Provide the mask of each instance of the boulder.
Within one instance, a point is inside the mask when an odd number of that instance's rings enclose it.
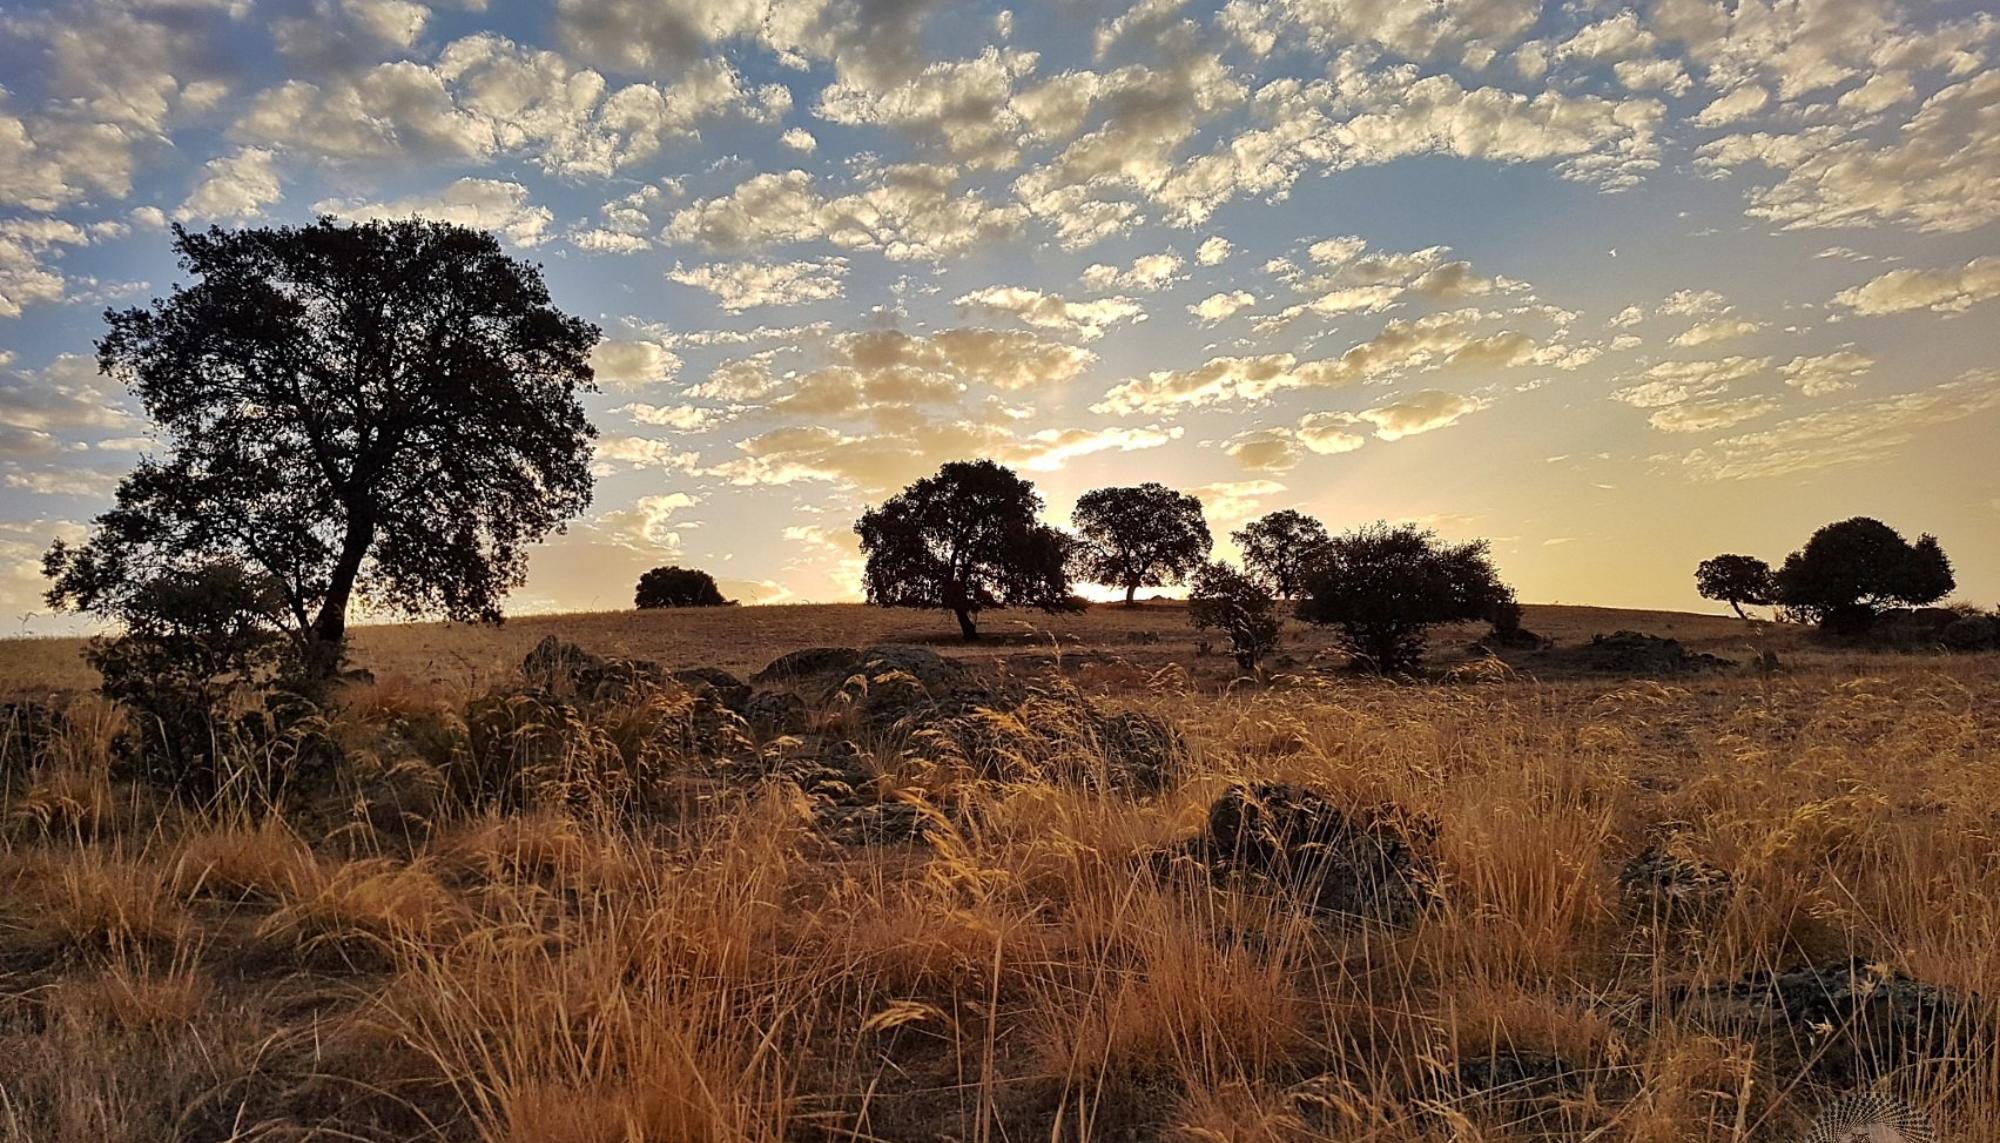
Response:
[[[787,740],[783,745],[766,750],[753,765],[756,780],[790,782],[806,796],[815,828],[828,839],[843,845],[892,844],[919,840],[929,826],[929,816],[915,804],[883,798],[880,780],[869,765],[862,749],[851,741],[820,737]]]
[[[697,690],[704,686],[711,688],[724,706],[740,714],[745,713],[753,689],[728,671],[713,667],[699,666],[672,671],[668,677],[692,690]]]
[[[1710,912],[1726,903],[1732,893],[1732,878],[1728,873],[1695,859],[1674,854],[1651,845],[1623,866],[1617,879],[1621,897],[1629,909],[1643,918],[1686,917]]]
[[[752,675],[749,682],[759,685],[790,685],[803,681],[820,679],[830,675],[847,676],[861,660],[862,652],[852,647],[817,647],[793,651],[780,656]]]
[[[809,712],[805,701],[797,694],[787,691],[763,691],[750,696],[742,712],[752,732],[761,739],[804,734],[809,726]]]
[[[1316,792],[1292,785],[1266,784],[1232,790],[1211,805],[1201,851],[1211,869],[1221,873],[1245,873],[1275,885],[1311,909],[1334,915],[1373,918],[1401,924],[1413,920],[1428,900],[1431,866],[1411,843],[1430,840],[1431,831],[1394,807],[1381,807],[1350,814]]]
[[[1178,729],[1164,719],[1148,713],[1127,711],[1093,714],[1093,731],[1096,742],[1114,784],[1146,792],[1156,792],[1164,788],[1185,766],[1191,755],[1188,745]]]
[[[1890,1072],[1916,1064],[1976,1061],[1991,1049],[1995,1034],[1977,996],[1964,997],[1860,958],[1830,961],[1782,973],[1759,972],[1706,990],[1699,998],[1700,1016],[1732,1033],[1765,1039],[1782,1066],[1802,1068],[1829,1084],[1864,1085]]]
[[[521,674],[530,684],[545,690],[560,690],[574,687],[584,671],[602,667],[603,660],[576,644],[565,641],[552,634],[543,637],[525,657],[521,665]]]
[[[991,699],[989,693],[976,685],[967,666],[921,647],[887,644],[865,649],[846,677],[833,684],[824,700],[824,705],[853,712],[868,728],[880,730],[902,724],[906,727],[969,709]]]
[[[1711,655],[1689,652],[1676,640],[1628,630],[1621,630],[1608,635],[1598,634],[1587,644],[1575,648],[1568,653],[1578,664],[1593,671],[1635,675],[1661,675],[1732,666],[1732,662]]]
[[[1991,616],[1972,615],[1958,618],[1943,627],[1938,636],[1940,642],[1949,649],[1956,651],[1973,651],[1994,647],[2000,640],[2000,621]]]

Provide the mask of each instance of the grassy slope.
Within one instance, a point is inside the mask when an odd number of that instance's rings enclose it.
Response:
[[[562,614],[519,617],[496,627],[428,623],[366,626],[354,630],[354,659],[378,674],[476,689],[511,671],[530,647],[552,632],[602,654],[652,659],[674,668],[707,664],[746,674],[785,651],[808,646],[908,642],[929,645],[945,654],[985,657],[1056,648],[1114,653],[1145,666],[1189,659],[1203,636],[1189,628],[1182,605],[1162,601],[1131,609],[1100,605],[1076,616],[1017,611],[988,613],[982,625],[988,639],[971,648],[960,642],[949,615],[840,604]],[[1761,627],[1724,616],[1570,606],[1526,607],[1525,626],[1562,644],[1580,643],[1596,633],[1632,629],[1674,637],[1696,649],[1742,658],[1752,644],[1790,650],[1803,639],[1799,631]],[[81,639],[18,639],[0,641],[0,694],[82,690],[95,682],[78,658]],[[1327,633],[1291,623],[1284,652],[1302,661],[1332,646]],[[1478,634],[1478,627],[1440,629],[1433,640],[1441,658],[1449,659]]]

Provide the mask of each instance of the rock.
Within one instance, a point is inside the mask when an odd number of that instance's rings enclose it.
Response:
[[[1993,617],[1980,615],[1960,617],[1943,627],[1938,636],[1940,642],[1946,647],[1955,651],[1972,651],[1993,647],[2000,638],[2000,622]]]
[[[602,666],[604,660],[575,644],[567,642],[552,634],[546,636],[525,656],[521,666],[521,673],[531,684],[546,690],[560,690],[574,687],[584,671]]]
[[[742,712],[753,734],[762,739],[804,734],[809,726],[809,712],[805,701],[795,693],[784,691],[766,691],[754,694],[749,699]]]
[[[713,667],[700,666],[673,671],[668,677],[692,690],[705,686],[711,688],[726,707],[740,714],[744,714],[752,693],[751,687],[726,670]]]
[[[1621,896],[1629,908],[1643,917],[1658,918],[1706,913],[1726,903],[1732,893],[1732,879],[1727,872],[1693,859],[1672,854],[1653,845],[1627,862],[1617,877]]]
[[[1093,715],[1094,738],[1115,784],[1146,792],[1155,792],[1164,788],[1192,756],[1185,739],[1173,725],[1156,716],[1141,712],[1113,712]]]
[[[1291,785],[1267,784],[1231,790],[1210,807],[1204,850],[1210,868],[1222,872],[1242,871],[1270,881],[1310,907],[1326,913],[1403,923],[1414,919],[1428,898],[1429,865],[1410,844],[1429,832],[1391,806],[1350,815],[1314,791]]]
[[[1753,973],[1739,981],[1710,988],[1700,999],[1703,1017],[1738,1034],[1758,1035],[1772,1042],[1774,1051],[1786,1064],[1806,1068],[1825,1082],[1862,1085],[1889,1072],[1923,1062],[1977,1061],[1990,1050],[1996,1031],[1986,1019],[1978,996],[1960,997],[1947,990],[1856,958],[1828,962],[1784,973]]]
[[[964,665],[922,647],[888,644],[865,649],[847,677],[833,685],[825,699],[826,706],[852,711],[870,729],[886,729],[900,723],[908,725],[967,710],[991,697],[972,683],[971,674]]]
[[[1677,640],[1622,629],[1610,635],[1597,635],[1587,644],[1573,649],[1567,654],[1585,668],[1601,672],[1638,675],[1658,675],[1732,666],[1732,662],[1711,655],[1687,652]]]
[[[851,741],[818,737],[791,741],[779,748],[765,751],[755,764],[758,780],[790,782],[807,797],[815,828],[830,840],[846,845],[889,844],[917,840],[928,829],[929,818],[917,805],[882,798],[880,778],[871,769],[861,748]]]
[[[752,675],[750,683],[762,685],[771,684],[788,685],[829,675],[847,676],[860,661],[862,654],[858,649],[847,647],[817,647],[790,652],[780,656]]]

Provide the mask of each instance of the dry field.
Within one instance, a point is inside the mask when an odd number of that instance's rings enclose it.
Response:
[[[262,795],[256,751],[215,804],[179,805],[110,776],[121,716],[89,696],[70,641],[0,643],[0,690],[58,696],[68,715],[55,734],[0,737],[0,1140],[16,1143],[328,1139],[611,1143],[761,1140],[1575,1141],[1792,1143],[1826,1101],[1864,1086],[1922,1104],[1952,1141],[2000,1140],[2000,777],[2000,657],[1839,654],[1728,619],[1530,607],[1526,625],[1559,643],[1506,664],[1457,654],[1472,632],[1445,633],[1438,679],[1392,685],[1329,670],[1324,639],[1300,631],[1272,685],[1231,684],[1225,655],[1200,655],[1177,606],[1057,618],[989,616],[994,642],[970,651],[947,641],[949,617],[827,606],[535,618],[487,631],[418,626],[361,630],[356,657],[373,672],[323,727],[346,761],[323,786],[274,808]],[[818,708],[811,732],[858,741],[877,797],[928,823],[921,840],[856,845],[829,839],[797,784],[727,780],[684,733],[692,699],[674,688],[565,709],[559,725],[518,723],[511,740],[557,756],[562,778],[504,811],[472,805],[454,771],[480,744],[468,707],[551,631],[595,651],[748,672],[785,650],[912,640],[1032,684],[1036,697],[980,717],[1019,749],[1011,766],[974,766],[927,734]],[[1213,875],[1188,840],[1232,786],[1266,781],[1312,788],[1346,811],[1391,805],[1422,865],[1412,915],[1355,919],[1315,911],[1281,879]],[[1189,750],[1157,791],[1075,779],[1108,772],[1105,744],[1065,722],[1085,707],[1151,713],[1178,725]],[[1648,677],[1594,676],[1563,657],[1561,647],[1624,626],[1748,663],[1771,649],[1783,664]],[[1853,959],[1865,1018],[1851,1023],[1773,1003],[1766,976]],[[1651,846],[1666,876],[1642,886],[1620,872]],[[1902,1016],[1951,1010],[1947,1035]]]

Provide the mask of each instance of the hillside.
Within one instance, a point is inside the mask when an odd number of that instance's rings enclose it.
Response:
[[[602,654],[653,660],[672,669],[706,664],[745,674],[786,651],[810,646],[913,642],[952,657],[983,659],[1062,652],[1123,660],[1154,669],[1175,662],[1227,676],[1227,656],[1196,657],[1203,635],[1190,627],[1182,604],[1158,599],[1134,608],[1100,604],[1074,616],[1015,611],[987,613],[980,644],[961,643],[947,614],[874,608],[858,604],[797,605],[536,615],[515,618],[495,627],[426,623],[359,626],[352,635],[352,661],[378,675],[476,688],[511,671],[537,642],[551,633]],[[1765,648],[1790,653],[1805,644],[1805,631],[1723,616],[1563,605],[1526,606],[1523,625],[1563,647],[1587,641],[1595,634],[1634,630],[1677,639],[1692,650],[1747,660]],[[0,640],[0,694],[73,691],[93,686],[92,675],[78,658],[81,639],[45,638]],[[1333,653],[1327,632],[1288,622],[1282,655],[1302,664]],[[1437,660],[1449,662],[1482,633],[1477,626],[1438,629],[1432,642]],[[1532,672],[1535,655],[1513,656]]]

